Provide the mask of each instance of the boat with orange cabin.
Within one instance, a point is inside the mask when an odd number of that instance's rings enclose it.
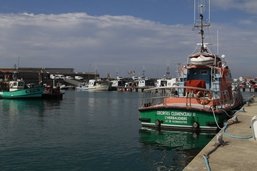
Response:
[[[230,69],[225,60],[224,56],[220,56],[211,52],[204,41],[204,28],[211,25],[204,19],[204,14],[206,14],[203,9],[209,3],[202,4],[202,0],[198,5],[198,11],[196,16],[200,16],[194,26],[200,30],[201,40],[200,47],[194,53],[189,56],[186,65],[179,67],[179,75],[178,80],[174,86],[166,87],[160,87],[149,89],[144,91],[144,97],[140,105],[139,110],[140,115],[139,117],[142,127],[146,127],[162,129],[181,129],[207,131],[215,131],[223,127],[224,122],[233,115],[234,110],[239,109],[243,104],[243,100],[238,83],[233,82]]]

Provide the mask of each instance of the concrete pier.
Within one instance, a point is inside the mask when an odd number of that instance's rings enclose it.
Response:
[[[257,116],[257,98],[253,98],[252,103],[247,103],[244,107],[244,111],[237,112],[237,116],[239,122],[229,125],[225,131],[221,130],[202,150],[184,169],[184,171],[204,171],[208,170],[217,171],[245,171],[243,170],[252,171],[257,171],[257,142],[252,138],[253,132],[251,125],[251,121],[253,116]],[[217,135],[222,135],[223,139],[222,143],[217,143]],[[202,156],[207,156],[207,161],[205,157]]]

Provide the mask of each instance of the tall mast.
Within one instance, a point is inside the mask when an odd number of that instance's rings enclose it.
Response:
[[[204,27],[209,27],[210,25],[210,0],[194,0],[194,26],[195,28],[200,29],[201,41],[201,52],[205,52],[206,50],[204,43]],[[204,17],[205,16],[207,17]]]

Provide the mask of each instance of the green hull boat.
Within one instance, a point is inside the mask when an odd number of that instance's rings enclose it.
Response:
[[[32,87],[34,88],[22,89],[24,90],[8,91],[4,91],[0,92],[0,98],[5,99],[12,99],[29,98],[41,98],[43,93],[43,87]]]
[[[39,85],[37,86],[32,86],[30,87],[26,86],[24,81],[22,80],[18,80],[16,81],[11,81],[7,82],[8,87],[6,88],[8,89],[2,89],[4,90],[0,91],[0,98],[5,99],[22,99],[27,98],[25,99],[32,98],[41,98],[44,90],[44,87]]]
[[[210,25],[204,16],[204,14],[209,14],[203,9],[205,6],[201,0],[195,7],[199,7],[195,16],[200,16],[196,18],[195,28],[200,30],[201,42],[198,46],[197,50],[187,57],[187,64],[178,66],[178,76],[174,85],[162,84],[154,88],[143,91],[145,96],[140,105],[139,109],[140,115],[139,119],[143,127],[171,128],[182,129],[214,130],[221,129],[229,116],[232,116],[234,110],[239,109],[243,104],[243,99],[240,91],[238,82],[233,82],[230,69],[225,60],[224,56],[220,56],[211,52],[204,41],[204,28]]]
[[[140,112],[140,116],[139,120],[140,120],[143,127],[155,128],[158,129],[163,128],[161,129],[180,130],[189,130],[196,131],[200,129],[201,126],[201,131],[216,131],[217,129],[217,125],[218,123],[219,127],[223,127],[223,123],[227,118],[227,116],[222,113],[215,113],[214,115],[212,111],[205,111],[193,110],[191,107],[190,109],[168,108],[162,107],[164,108],[152,109],[141,109]]]

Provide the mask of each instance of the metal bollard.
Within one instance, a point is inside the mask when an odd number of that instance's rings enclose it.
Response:
[[[254,140],[257,140],[257,116],[254,116],[251,121],[251,127],[253,132],[253,136]]]

